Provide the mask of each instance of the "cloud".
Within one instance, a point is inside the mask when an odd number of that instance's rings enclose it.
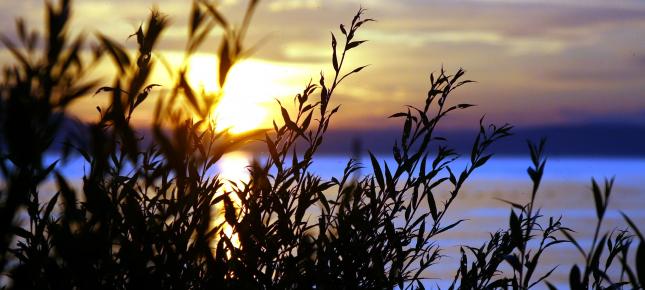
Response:
[[[492,120],[520,124],[537,124],[547,122],[574,122],[568,117],[583,113],[563,113],[573,109],[596,116],[625,114],[625,119],[642,120],[639,114],[628,114],[632,108],[645,108],[645,98],[642,81],[645,77],[642,34],[645,28],[645,1],[513,1],[507,0],[469,1],[440,1],[412,0],[397,1],[285,0],[268,0],[261,2],[248,35],[249,45],[268,37],[253,58],[289,64],[302,64],[312,68],[312,74],[303,77],[317,79],[320,70],[330,74],[330,31],[339,37],[338,24],[348,22],[361,5],[368,9],[366,16],[378,20],[363,27],[356,37],[370,41],[349,54],[347,68],[365,64],[372,65],[339,87],[337,101],[343,105],[342,123],[378,126],[385,115],[405,104],[417,104],[422,101],[428,85],[427,74],[444,66],[450,71],[462,66],[468,70],[467,77],[479,82],[456,93],[456,99],[482,105],[454,122],[455,126],[472,125],[485,111]],[[159,49],[167,51],[181,50],[184,46],[189,5],[184,1],[83,0],[75,2],[74,31],[101,31],[131,48],[136,43],[125,39],[145,20],[150,9],[156,4],[162,12],[170,15],[172,26],[166,31]],[[0,1],[0,23],[5,34],[12,35],[13,17],[21,15],[26,16],[32,26],[41,27],[43,13],[42,0]],[[233,12],[233,21],[237,23],[247,1],[221,1],[225,13]],[[214,33],[201,50],[212,53],[217,49],[218,39]],[[0,52],[0,60],[6,65],[7,54]]]
[[[272,11],[298,10],[303,9],[313,9],[321,6],[321,0],[274,0],[269,3],[269,9]]]
[[[510,53],[516,55],[539,53],[551,54],[558,53],[568,46],[565,41],[547,38],[515,37],[510,37],[495,31],[464,30],[428,32],[388,32],[376,30],[371,30],[366,33],[365,38],[375,41],[389,42],[398,45],[416,47],[421,47],[436,44],[469,45],[480,45],[495,46],[496,48],[505,49]]]
[[[506,38],[516,37],[523,38],[555,38],[575,41],[590,34],[599,33],[611,28],[645,23],[645,5],[641,4],[637,7],[629,7],[605,5],[601,6],[587,5],[569,5],[550,3],[540,3],[520,1],[508,2],[439,1],[428,4],[404,5],[401,9],[378,11],[386,20],[377,24],[384,29],[396,31],[485,31],[500,34]]]

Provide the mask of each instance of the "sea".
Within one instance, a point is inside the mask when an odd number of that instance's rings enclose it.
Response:
[[[645,157],[577,157],[555,156],[547,159],[545,173],[535,202],[546,223],[549,217],[560,218],[563,225],[574,230],[573,236],[579,241],[582,248],[588,250],[591,245],[596,219],[596,213],[591,186],[592,177],[601,185],[607,180],[614,179],[614,184],[602,231],[628,229],[621,213],[627,214],[645,233]],[[443,249],[441,260],[426,273],[424,285],[428,288],[447,288],[459,266],[460,258],[459,249],[464,246],[480,247],[487,239],[491,233],[508,227],[511,207],[504,200],[522,204],[529,201],[532,184],[526,170],[532,164],[527,156],[496,156],[476,171],[465,185],[448,213],[446,222],[465,220],[452,230],[441,234],[435,242]],[[573,264],[583,265],[583,256],[570,244],[560,244],[551,248],[544,256],[535,277],[539,277],[552,268],[557,268],[547,280],[562,288],[568,288],[568,276]],[[234,152],[225,155],[215,166],[223,178],[234,180],[246,177],[246,167],[253,156],[243,152]],[[311,167],[311,171],[324,179],[340,176],[350,157],[338,155],[318,155]],[[75,158],[58,167],[70,180],[80,180],[88,167],[81,158]],[[372,174],[371,161],[365,156],[359,161],[363,166],[359,174]],[[467,166],[467,161],[458,159],[451,166],[455,172]],[[381,164],[385,162],[394,167],[394,160],[387,156],[376,156]],[[620,273],[610,270],[610,277],[620,280]],[[546,289],[546,285],[542,283],[535,289]],[[504,270],[511,269],[505,266]]]
[[[591,246],[596,223],[596,213],[592,190],[592,177],[602,187],[605,181],[614,180],[612,193],[609,199],[609,208],[604,217],[602,231],[628,229],[621,212],[630,217],[640,228],[641,232],[645,232],[645,158],[568,157],[567,156],[547,158],[544,176],[536,198],[536,204],[543,217],[542,221],[548,223],[548,217],[560,218],[563,225],[574,230],[572,234],[583,248],[588,250]],[[501,156],[493,158],[482,167],[478,168],[466,184],[448,212],[447,221],[466,220],[455,228],[442,234],[436,242],[444,249],[441,261],[427,272],[426,288],[433,289],[438,287],[447,289],[458,268],[460,257],[459,249],[464,246],[481,247],[491,233],[508,228],[511,206],[501,200],[524,204],[529,201],[533,185],[526,171],[531,164],[529,157],[519,156]],[[540,277],[552,268],[557,268],[547,280],[562,289],[569,288],[568,279],[571,268],[574,264],[584,265],[583,256],[570,244],[557,244],[545,253],[534,279]],[[339,156],[327,156],[316,160],[319,164],[313,166],[313,171],[327,178],[339,174],[338,168],[347,162],[347,158]],[[458,160],[452,166],[453,171],[458,171],[468,165],[468,160]],[[371,160],[364,158],[360,161],[365,165],[362,174],[371,174]],[[391,169],[395,163],[391,157],[381,156],[378,159],[383,169],[383,162],[387,162]],[[620,273],[614,269],[608,273],[617,282],[620,278]],[[535,289],[547,289],[546,283],[537,284]],[[510,267],[503,267],[507,272]],[[633,266],[634,256],[631,260]]]

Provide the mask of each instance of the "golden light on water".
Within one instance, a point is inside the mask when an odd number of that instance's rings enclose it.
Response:
[[[239,151],[235,151],[223,155],[216,165],[219,173],[220,179],[224,181],[224,185],[222,189],[224,191],[231,192],[234,188],[234,184],[231,182],[243,182],[248,181],[249,177],[247,166],[250,164],[251,154]],[[234,202],[239,201],[236,196],[231,196]]]
[[[223,185],[220,189],[217,194],[230,193],[230,197],[236,207],[240,207],[240,199],[236,194],[232,193],[236,185],[232,182],[238,183],[236,184],[241,187],[241,182],[245,182],[249,180],[249,176],[247,167],[250,163],[251,158],[250,154],[238,151],[236,151],[223,155],[216,165],[222,181]],[[222,231],[231,241],[231,242],[235,247],[239,247],[240,243],[239,239],[237,235],[229,224],[225,222],[224,214],[218,214],[218,215],[213,222],[213,225],[218,225],[223,224]],[[219,203],[215,209],[218,213],[224,213],[223,203]]]
[[[246,59],[236,64],[231,70],[227,77],[220,102],[214,110],[212,115],[216,122],[216,131],[222,131],[227,129],[234,134],[262,128],[269,128],[277,110],[275,99],[292,96],[301,90],[306,81],[310,78],[312,70],[302,65],[291,65],[283,63],[264,61],[253,59]],[[219,92],[218,77],[218,61],[216,55],[206,54],[198,54],[191,57],[187,75],[190,83],[197,88],[203,88],[206,93]]]

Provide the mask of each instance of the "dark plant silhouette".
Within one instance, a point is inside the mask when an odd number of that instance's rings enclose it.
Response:
[[[624,287],[636,289],[642,289],[645,278],[645,245],[643,237],[635,223],[627,215],[621,214],[634,232],[624,229],[620,230],[616,229],[601,235],[601,228],[604,216],[607,210],[614,180],[605,180],[602,190],[596,181],[592,179],[592,191],[596,209],[597,221],[592,242],[589,250],[585,251],[573,235],[570,230],[564,231],[566,237],[584,257],[585,264],[582,270],[578,265],[574,265],[570,270],[569,283],[571,289],[603,289],[607,288],[612,289]],[[629,251],[634,238],[638,238],[639,244],[636,250],[635,271],[629,261]],[[612,264],[617,261],[620,277],[610,277],[608,274],[612,268],[617,268]],[[550,289],[556,288],[549,284]]]
[[[528,173],[533,183],[529,202],[525,205],[509,201],[505,201],[520,213],[511,210],[508,230],[499,231],[491,235],[490,240],[479,248],[473,247],[466,247],[474,258],[469,269],[468,256],[462,246],[461,252],[462,256],[459,269],[452,284],[451,289],[459,282],[459,289],[493,289],[498,288],[527,289],[531,288],[547,278],[555,269],[551,269],[539,278],[534,279],[541,255],[550,247],[565,241],[555,235],[568,229],[561,225],[560,219],[549,218],[547,223],[540,223],[541,216],[538,209],[534,208],[535,200],[545,168],[546,160],[543,155],[545,141],[543,140],[537,145],[529,143],[531,159],[533,166],[528,168]],[[500,275],[499,268],[504,261],[511,266],[512,272],[507,275]],[[532,249],[528,243],[537,238],[539,242],[537,248]]]
[[[193,1],[184,63],[178,68],[165,64],[174,84],[162,92],[149,75],[160,60],[153,52],[169,21],[156,10],[132,36],[139,49],[134,54],[107,36],[97,33],[90,60],[80,54],[87,45],[83,36],[70,39],[67,29],[71,15],[71,2],[47,3],[47,30],[44,37],[28,30],[24,21],[17,21],[18,46],[6,35],[2,39],[17,63],[5,68],[0,88],[1,183],[0,192],[0,266],[8,282],[2,287],[16,289],[301,289],[364,289],[421,288],[442,256],[437,239],[442,233],[456,229],[464,220],[448,220],[447,214],[469,177],[492,157],[489,146],[510,134],[511,126],[485,125],[482,118],[466,167],[460,170],[452,164],[459,156],[435,130],[445,116],[473,105],[451,103],[453,91],[469,82],[460,68],[453,76],[443,70],[430,75],[429,91],[422,106],[413,106],[389,117],[402,119],[401,135],[392,148],[393,163],[382,162],[370,152],[371,168],[367,176],[354,176],[361,165],[350,159],[340,176],[327,181],[309,171],[338,106],[333,103],[333,95],[343,80],[366,67],[345,69],[347,56],[366,41],[357,39],[359,29],[373,20],[365,17],[361,8],[348,25],[340,25],[341,37],[331,33],[333,78],[322,73],[317,84],[310,83],[293,98],[294,109],[279,102],[282,119],[273,122],[273,128],[237,135],[217,131],[210,115],[222,92],[208,93],[193,88],[187,80],[188,60],[215,28],[221,29],[218,84],[223,88],[229,69],[255,49],[245,47],[244,39],[259,1],[250,1],[240,26],[233,25],[211,1]],[[644,239],[633,222],[624,216],[639,239],[635,271],[630,265],[628,251],[634,238],[627,230],[600,235],[600,228],[613,183],[607,182],[604,193],[593,181],[593,191],[598,213],[598,226],[590,252],[584,251],[559,219],[544,219],[534,204],[545,166],[544,143],[529,146],[533,165],[528,171],[534,185],[527,205],[512,202],[508,229],[493,234],[481,248],[463,246],[461,260],[451,289],[530,289],[546,279],[553,269],[536,278],[540,256],[552,246],[566,241],[574,244],[586,258],[585,271],[572,267],[571,288],[640,287],[645,279]],[[253,140],[263,143],[267,154],[254,160],[248,169],[249,180],[223,181],[214,167],[223,155]],[[58,147],[68,104],[91,93],[109,96],[109,105],[98,108],[98,121],[81,126]],[[142,103],[151,101],[153,93],[158,95],[151,136],[140,133],[129,122]],[[111,85],[99,87],[99,80],[85,80],[88,70],[105,57],[112,59],[116,72]],[[56,167],[71,153],[82,156],[86,167],[83,180],[70,180]],[[618,280],[605,274],[616,258],[623,275]],[[39,192],[47,181],[57,184],[57,191],[52,196]],[[61,158],[50,164],[44,162],[47,153]],[[599,263],[606,245],[608,252],[605,265]],[[508,274],[499,269],[504,262],[512,267]],[[444,201],[439,188],[449,190]]]
[[[41,207],[38,185],[46,179],[55,169],[57,162],[50,164],[43,164],[43,156],[56,137],[56,133],[64,121],[64,110],[73,101],[85,95],[97,85],[96,81],[84,81],[84,76],[98,57],[94,57],[89,63],[80,57],[80,51],[86,43],[83,35],[73,38],[68,35],[68,21],[70,17],[70,4],[66,0],[57,5],[47,3],[46,16],[47,29],[42,37],[37,31],[32,31],[22,19],[16,20],[18,45],[5,35],[1,39],[4,45],[12,54],[15,64],[4,68],[1,86],[0,119],[2,147],[0,166],[3,178],[3,186],[0,196],[0,269],[5,272],[8,264],[13,264],[9,253],[21,260],[35,261],[23,269],[38,266],[34,271],[46,264],[49,249],[47,228],[57,196],[47,203],[47,207]],[[27,230],[16,226],[15,222],[19,212],[27,211],[29,216]],[[29,251],[22,252],[16,249],[10,249],[15,235],[20,236],[23,240],[17,243],[21,246],[28,244]],[[43,47],[42,53],[38,48]]]

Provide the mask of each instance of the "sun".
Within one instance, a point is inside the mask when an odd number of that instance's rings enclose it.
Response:
[[[237,134],[256,129],[270,128],[276,111],[275,99],[280,99],[287,96],[293,95],[298,92],[304,81],[303,77],[310,75],[310,70],[306,67],[255,59],[246,59],[236,64],[231,70],[222,91],[222,98],[212,113],[216,126],[216,131],[228,130],[231,134]],[[190,83],[197,88],[202,88],[207,92],[218,92],[220,89],[217,82],[218,61],[216,56],[208,54],[198,54],[191,57],[187,74]]]

